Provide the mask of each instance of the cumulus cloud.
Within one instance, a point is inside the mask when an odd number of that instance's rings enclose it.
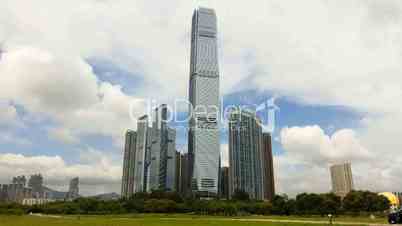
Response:
[[[96,76],[92,73],[92,69],[80,58],[72,58],[54,55],[48,51],[40,49],[28,47],[20,47],[22,48],[12,49],[8,52],[4,54],[0,63],[0,70],[2,75],[1,82],[4,86],[0,94],[0,97],[14,100],[20,103],[29,110],[46,113],[55,112],[62,112],[90,105],[96,101],[97,81]]]
[[[364,161],[370,158],[371,154],[361,143],[356,136],[355,130],[347,129],[338,130],[331,136],[326,135],[322,129],[319,126],[315,125],[313,126],[283,128],[280,134],[282,147],[287,151],[289,155],[295,156],[299,159],[304,159],[304,161],[308,163],[312,162],[316,164],[324,164],[349,161]]]
[[[71,130],[76,134],[95,134],[111,136],[117,140],[121,139],[126,128],[132,126],[129,110],[132,105],[132,115],[136,116],[143,110],[143,105],[139,98],[132,97],[123,93],[120,86],[98,81],[90,66],[81,57],[70,58],[54,54],[46,50],[27,47],[21,47],[4,54],[0,63],[0,73],[5,76],[0,77],[0,82],[4,88],[0,92],[0,98],[18,103],[31,113],[44,115],[54,120],[64,128],[50,130],[52,137],[61,138],[70,142],[74,141],[71,135]],[[1,115],[14,117],[16,111],[12,109]]]

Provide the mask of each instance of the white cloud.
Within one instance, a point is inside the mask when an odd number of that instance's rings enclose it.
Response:
[[[345,105],[358,109],[379,111],[401,109],[397,104],[389,104],[402,96],[399,64],[401,57],[399,53],[402,46],[398,41],[401,37],[401,3],[397,1],[389,1],[380,4],[373,1],[338,1],[334,3],[326,3],[319,1],[296,3],[292,1],[276,0],[272,1],[259,1],[252,4],[240,1],[230,2],[230,11],[226,1],[203,1],[203,5],[216,8],[218,16],[222,85],[224,93],[230,91],[246,78],[251,78],[244,86],[274,91],[280,94],[295,97],[305,102],[312,103]],[[151,96],[166,99],[166,97],[185,96],[187,92],[188,79],[191,13],[199,2],[178,0],[156,6],[145,1],[70,1],[56,4],[48,0],[32,3],[13,0],[2,6],[7,19],[16,23],[4,23],[5,27],[0,33],[0,40],[4,39],[10,48],[21,44],[43,48],[70,56],[89,57],[104,57],[135,74],[142,74],[146,84],[138,91],[144,96]]]
[[[118,141],[123,137],[124,130],[132,126],[129,112],[130,103],[133,102],[133,115],[138,116],[143,109],[143,104],[138,99],[127,95],[121,91],[121,87],[104,82],[99,82],[88,64],[80,58],[55,55],[48,51],[41,49],[24,47],[11,50],[5,54],[0,62],[0,73],[4,75],[0,78],[0,82],[4,88],[0,92],[0,97],[18,103],[31,113],[48,116],[60,124],[61,128],[52,131],[51,136],[59,138],[67,138],[70,142],[73,141],[71,134],[94,134],[111,136]]]
[[[317,164],[324,164],[348,161],[364,161],[370,158],[372,156],[368,151],[360,142],[356,137],[355,131],[348,129],[337,130],[332,136],[327,136],[319,126],[315,125],[313,126],[299,127],[283,128],[281,131],[281,143],[283,148],[288,151],[289,155],[295,156],[299,159],[304,159],[305,162],[313,162]]]
[[[1,81],[3,88],[0,93],[0,98],[15,100],[29,110],[44,113],[56,113],[70,111],[76,108],[85,107],[90,105],[96,102],[97,82],[96,76],[92,73],[92,69],[81,58],[58,56],[48,51],[40,49],[28,47],[13,49],[3,55],[0,65],[0,69],[2,76]]]

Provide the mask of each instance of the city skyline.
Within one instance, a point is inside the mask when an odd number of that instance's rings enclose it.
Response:
[[[35,205],[47,203],[57,201],[71,201],[75,199],[80,197],[79,190],[79,178],[77,177],[70,179],[68,191],[65,192],[54,190],[46,186],[44,182],[44,177],[40,174],[31,174],[28,181],[26,175],[17,176],[12,178],[11,183],[0,184],[0,203],[16,203],[24,205]]]
[[[0,183],[8,183],[16,173],[28,175],[32,172],[41,172],[50,186],[60,190],[68,190],[67,179],[80,175],[80,193],[87,195],[121,191],[124,134],[127,128],[138,131],[137,124],[129,115],[137,119],[147,112],[140,100],[151,99],[170,105],[177,99],[189,99],[191,36],[191,13],[199,4],[194,1],[172,1],[168,4],[153,6],[144,1],[94,2],[67,2],[56,4],[44,0],[21,7],[18,1],[10,1],[0,7],[6,20],[0,20],[0,40],[1,46],[0,75]],[[352,3],[347,1],[325,4],[320,2],[296,3],[287,0],[270,2],[260,1],[250,3],[206,0],[202,5],[215,10],[218,16],[217,57],[219,61],[220,92],[222,107],[261,104],[272,98],[280,109],[276,116],[275,130],[271,134],[276,186],[274,192],[292,195],[302,192],[325,192],[331,190],[330,164],[341,162],[352,162],[356,189],[379,191],[399,191],[402,186],[399,176],[402,172],[399,155],[402,112],[399,100],[402,96],[400,71],[401,51],[399,34],[402,29],[402,23],[398,18],[402,3],[391,1],[378,3],[363,1]],[[185,128],[176,130],[176,149],[187,153],[187,125],[172,123],[171,128]],[[228,131],[220,131],[219,138],[222,165],[228,165]],[[177,109],[177,115],[188,115],[187,107]],[[315,183],[314,178],[320,178],[321,183]]]

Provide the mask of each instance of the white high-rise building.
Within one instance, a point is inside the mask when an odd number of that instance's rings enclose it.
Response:
[[[334,165],[330,167],[331,176],[332,182],[332,192],[341,197],[345,197],[348,193],[354,189],[353,179],[352,175],[351,164],[349,163],[343,163],[345,164]]]
[[[191,187],[194,192],[201,196],[215,196],[218,191],[218,179],[220,156],[219,127],[218,128],[219,110],[219,75],[217,45],[217,21],[214,9],[200,8],[194,11],[192,22],[190,76],[189,93],[191,118],[189,124],[190,129],[189,134],[189,152],[191,183]]]

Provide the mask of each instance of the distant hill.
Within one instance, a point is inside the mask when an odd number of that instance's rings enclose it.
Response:
[[[65,192],[57,191],[48,187],[44,186],[43,185],[43,189],[47,196],[47,198],[51,199],[60,200],[64,200],[66,197],[68,193],[69,192]],[[92,196],[88,196],[88,198],[94,198],[100,200],[108,201],[109,200],[118,200],[120,197],[120,195],[114,192],[110,193],[108,193],[100,194]],[[82,197],[81,195],[80,197]]]
[[[50,188],[43,186],[44,191],[47,195],[47,198],[59,200],[65,199],[65,198],[67,194],[67,192],[63,192],[54,190]]]
[[[120,195],[114,192],[110,193],[100,194],[94,196],[90,196],[90,198],[93,198],[106,201],[113,200],[118,200],[120,197]]]

